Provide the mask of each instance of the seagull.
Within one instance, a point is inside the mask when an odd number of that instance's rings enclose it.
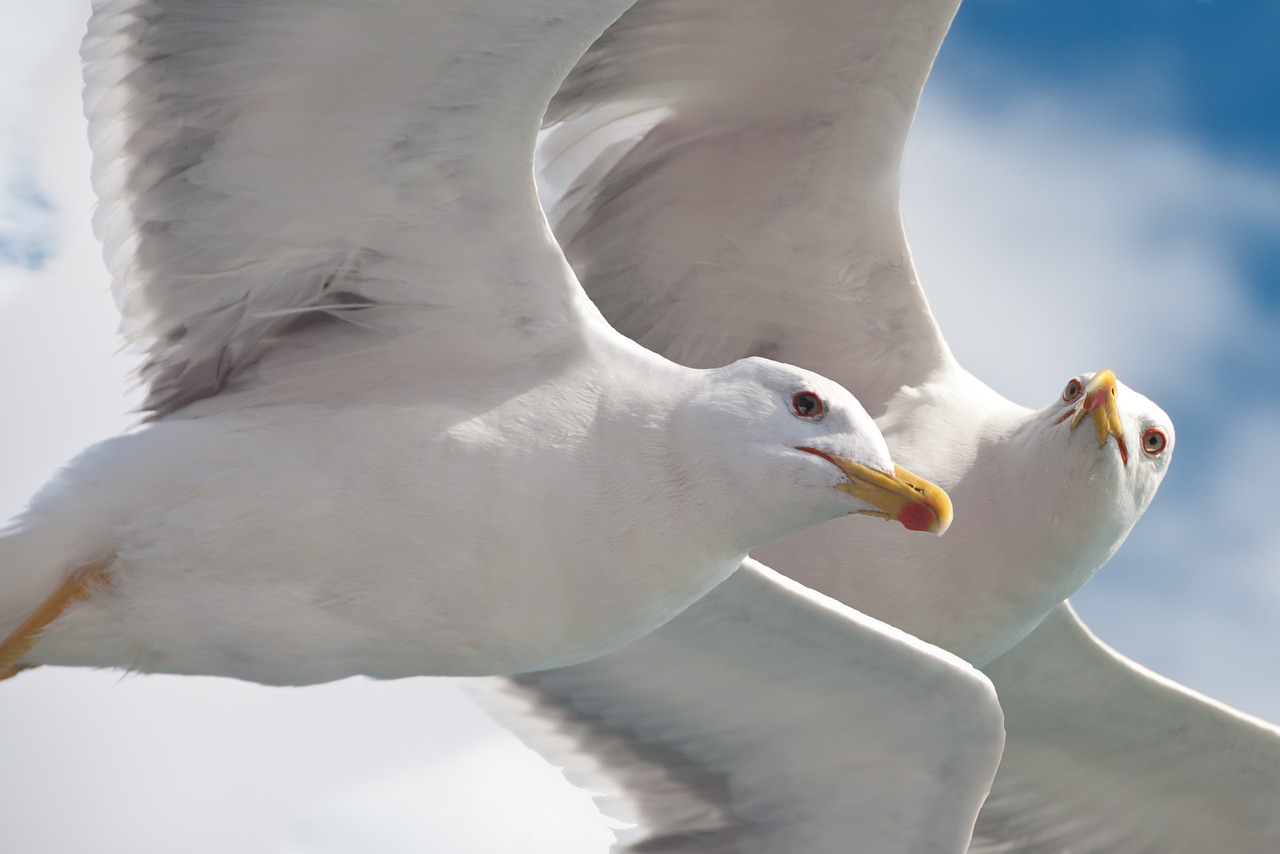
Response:
[[[914,271],[899,214],[899,168],[909,126],[933,58],[957,8],[958,0],[747,0],[640,0],[584,55],[551,104],[540,145],[540,180],[551,223],[592,299],[619,331],[683,364],[707,367],[750,355],[766,355],[821,371],[850,388],[876,418],[897,460],[948,489],[960,511],[947,538],[893,548],[880,531],[834,521],[754,551],[752,556],[802,583],[982,666],[1000,694],[1007,735],[1004,757],[972,842],[974,852],[1266,852],[1280,850],[1280,731],[1128,662],[1089,632],[1064,600],[1112,555],[1150,503],[1173,458],[1176,434],[1166,413],[1105,370],[1083,372],[1046,391],[1043,407],[1031,410],[1005,399],[958,364],[935,322]],[[690,623],[741,610],[721,587],[679,620],[627,649],[563,672],[522,676],[513,687],[548,718],[571,716],[576,728],[568,748],[593,755],[639,806],[650,839],[668,840],[684,826],[671,798],[655,801],[631,772],[641,755],[694,793],[715,792],[716,832],[738,841],[675,850],[745,852],[755,817],[798,808],[790,790],[840,786],[840,770],[823,764],[770,776],[744,754],[772,757],[771,724],[785,729],[789,707],[844,703],[839,687],[821,683],[779,708],[762,701],[772,690],[769,672],[752,673]],[[843,844],[809,845],[798,835],[760,849],[775,852],[847,851],[860,824],[850,820],[873,790],[861,787],[809,819],[847,830]],[[738,698],[731,710],[687,709],[660,728],[654,698],[629,711],[636,695],[682,697],[692,683]],[[968,842],[931,847],[851,846],[873,851],[965,851]],[[673,667],[676,645],[700,670]],[[850,736],[834,727],[825,740],[834,747]],[[625,742],[626,750],[599,751],[603,739]],[[903,824],[930,820],[904,808]]]
[[[96,4],[83,49],[100,233],[128,343],[145,352],[146,424],[86,450],[37,494],[0,537],[0,677],[40,664],[125,667],[138,672],[221,675],[270,684],[311,684],[358,674],[380,677],[513,673],[580,662],[619,647],[664,623],[729,575],[753,547],[840,515],[866,513],[941,534],[952,516],[946,493],[895,465],[871,417],[845,389],[811,372],[757,357],[707,371],[675,365],[611,329],[582,291],[546,223],[532,175],[540,119],[568,68],[628,4],[595,0],[384,0],[372,1],[118,0]]]

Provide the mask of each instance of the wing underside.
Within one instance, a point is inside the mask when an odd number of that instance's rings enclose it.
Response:
[[[640,823],[619,841],[619,850],[802,854],[854,850],[934,853],[963,851],[1000,751],[1000,714],[986,682],[961,661],[749,562],[725,583],[656,633],[620,651],[580,666],[516,677],[497,711],[531,746],[567,768],[570,778],[603,795],[602,809],[615,818]]]
[[[915,385],[952,359],[917,282],[899,217],[899,165],[914,110],[934,56],[958,4],[952,0],[827,2],[816,0],[642,0],[612,26],[570,74],[551,106],[538,153],[545,206],[578,276],[606,317],[624,334],[678,362],[706,368],[755,354],[790,362],[833,376],[874,408],[903,385]]]
[[[1280,850],[1280,730],[1167,680],[1116,653],[1091,634],[1065,602],[1019,645],[983,669],[994,681],[1006,714],[1008,733],[1005,753],[990,796],[978,819],[972,854],[1147,854],[1196,854],[1213,851],[1265,854]]]
[[[142,372],[151,387],[146,407],[163,414],[224,387],[267,352],[336,321],[347,329],[304,357],[314,362],[392,345],[410,338],[449,339],[439,349],[516,365],[571,333],[577,286],[545,229],[530,176],[532,148],[542,112],[564,74],[590,42],[627,4],[578,0],[533,0],[515,5],[497,0],[363,0],[235,2],[231,0],[116,0],[97,4],[83,50],[98,207],[95,225],[103,240],[127,339],[150,357]],[[346,375],[350,384],[378,383],[387,365]]]

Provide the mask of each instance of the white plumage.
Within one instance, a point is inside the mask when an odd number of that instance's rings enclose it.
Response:
[[[569,780],[592,792],[604,814],[637,825],[618,834],[618,849],[706,854],[806,854],[845,851],[927,854],[963,849],[992,780],[1004,740],[1001,712],[991,687],[978,671],[951,655],[747,560],[738,572],[657,632],[591,663],[524,676],[496,691],[490,684],[475,693],[530,746],[565,768]]]
[[[721,581],[753,546],[840,514],[872,511],[940,532],[950,515],[944,494],[894,468],[877,428],[848,392],[814,374],[761,359],[703,372],[666,361],[611,330],[585,296],[546,226],[532,178],[533,148],[542,113],[566,70],[627,3],[539,0],[514,7],[505,2],[116,0],[97,4],[84,49],[98,219],[129,341],[146,351],[152,423],[88,450],[50,483],[0,538],[0,677],[16,666],[55,663],[236,676],[271,683],[309,683],[360,673],[381,676],[515,672],[584,660],[644,635]]]
[[[892,546],[878,531],[835,521],[752,553],[789,576],[984,666],[1000,693],[1009,735],[1002,767],[978,824],[973,850],[1011,852],[1268,851],[1280,848],[1280,731],[1168,683],[1119,657],[1082,629],[1063,600],[1108,559],[1149,504],[1173,454],[1174,432],[1164,412],[1106,372],[1086,373],[1046,388],[1047,406],[1035,412],[1006,400],[956,364],[928,309],[913,269],[898,215],[898,164],[920,90],[957,4],[954,0],[824,2],[642,0],[599,39],[553,100],[540,150],[542,186],[551,221],[592,298],[616,328],[679,362],[707,366],[761,353],[824,371],[860,395],[898,458],[947,487],[961,512],[947,539]],[[768,772],[720,762],[717,746],[740,725],[758,729],[765,753],[771,710],[740,701],[740,713],[692,715],[658,736],[618,707],[613,668],[630,676],[626,692],[675,693],[693,678],[650,649],[680,643],[703,662],[708,691],[768,692],[768,674],[753,678],[684,619],[620,653],[561,674],[535,675],[520,681],[547,708],[575,709],[587,751],[597,732],[625,732],[634,753],[657,744],[675,769],[700,769],[721,782],[722,829],[749,826],[760,799],[786,810],[790,788]],[[679,821],[652,800],[644,819],[658,838]],[[841,703],[833,688],[818,681],[796,704]],[[866,789],[819,819],[844,828]],[[717,589],[698,605],[703,621],[721,606]],[[865,850],[910,850],[888,835]],[[836,784],[829,770],[815,765],[811,785]],[[927,811],[902,815],[905,827],[929,823]],[[847,850],[809,846],[790,836],[794,851]],[[1081,306],[1082,318],[1107,306]]]

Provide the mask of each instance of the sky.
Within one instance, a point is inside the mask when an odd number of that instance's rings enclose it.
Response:
[[[1280,8],[1273,3],[1179,0],[967,0],[935,66],[910,143],[904,173],[904,219],[923,285],[951,346],[966,367],[1021,404],[1044,406],[1077,373],[1106,367],[1169,411],[1177,427],[1177,456],[1156,500],[1117,556],[1072,599],[1091,628],[1118,649],[1166,675],[1257,715],[1280,722],[1280,527],[1273,522],[1274,483],[1280,478],[1280,148],[1280,64],[1273,56],[1280,32]],[[480,713],[459,687],[445,680],[352,681],[306,689],[270,689],[226,680],[135,676],[44,668],[0,685],[0,826],[23,852],[262,852],[266,854],[341,854],[348,851],[603,851],[610,836],[584,797]],[[78,0],[0,6],[0,399],[8,401],[0,421],[0,516],[14,511],[63,459],[132,423],[125,376],[133,362],[120,352],[106,274],[88,224],[92,205],[76,51],[87,8]]]

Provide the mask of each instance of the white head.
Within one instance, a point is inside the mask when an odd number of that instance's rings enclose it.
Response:
[[[1111,370],[1074,376],[1067,382],[1058,400],[1037,414],[1036,421],[1042,429],[1064,436],[1071,450],[1066,458],[1072,476],[1066,483],[1087,481],[1084,487],[1093,490],[1092,500],[1108,506],[1107,511],[1123,523],[1125,533],[1147,508],[1166,472],[1174,451],[1175,435],[1170,417],[1149,399],[1119,382]]]
[[[842,386],[811,372],[762,358],[748,358],[721,368],[702,372],[702,383],[677,414],[677,436],[685,458],[698,460],[698,483],[711,485],[708,501],[716,501],[726,490],[737,496],[733,503],[750,527],[757,546],[838,516],[859,513],[897,520],[910,529],[943,533],[951,521],[951,502],[940,488],[894,465],[881,433],[860,403]]]
[[[1007,509],[1025,533],[1034,553],[1024,556],[1024,571],[1040,576],[1045,610],[1070,595],[1112,556],[1150,503],[1171,462],[1175,436],[1170,417],[1146,397],[1121,384],[1110,370],[1071,377],[1055,401],[1032,415],[1021,454],[1013,493],[1022,496],[1023,507]]]

